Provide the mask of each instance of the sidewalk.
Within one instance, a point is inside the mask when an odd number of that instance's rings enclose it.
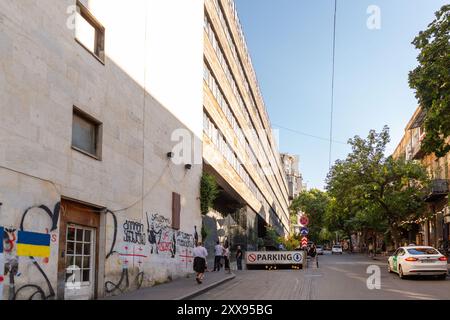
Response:
[[[222,270],[219,272],[206,272],[203,283],[200,285],[196,283],[194,273],[188,278],[179,278],[169,283],[158,285],[153,287],[145,288],[132,292],[110,297],[107,297],[101,300],[185,300],[203,293],[223,283],[235,278],[235,273],[227,274]]]

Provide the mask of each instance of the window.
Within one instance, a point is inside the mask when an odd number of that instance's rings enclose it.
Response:
[[[77,1],[77,9],[75,23],[75,38],[77,42],[81,44],[84,48],[94,55],[100,62],[104,63],[105,59],[104,45],[105,41],[105,31],[104,27],[100,24],[86,7],[79,1]]]
[[[407,249],[408,253],[412,255],[438,255],[439,253],[438,251],[433,248],[415,248],[411,249]]]
[[[80,110],[74,106],[73,113],[72,136],[72,148],[87,154],[99,160],[100,160],[101,156],[101,144],[102,124],[98,121],[93,118]]]

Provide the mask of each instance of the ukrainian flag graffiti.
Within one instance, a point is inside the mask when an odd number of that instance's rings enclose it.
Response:
[[[50,257],[50,235],[48,234],[35,233],[31,232],[19,231],[17,241],[17,256],[47,257]]]

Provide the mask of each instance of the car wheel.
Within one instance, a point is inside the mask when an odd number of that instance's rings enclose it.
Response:
[[[400,279],[405,279],[405,275],[404,275],[401,265],[399,265],[398,270],[398,272]]]

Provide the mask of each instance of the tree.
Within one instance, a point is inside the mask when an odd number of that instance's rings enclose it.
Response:
[[[332,198],[326,214],[326,221],[331,228],[344,230],[350,236],[351,231],[366,229],[377,231],[388,230],[397,246],[400,239],[400,225],[402,221],[414,219],[422,215],[425,209],[423,194],[424,187],[428,184],[427,174],[422,165],[414,162],[385,156],[385,149],[390,140],[388,126],[379,133],[371,130],[367,138],[363,139],[357,136],[349,140],[352,150],[345,160],[338,160],[331,170],[327,178],[327,190]]]
[[[429,154],[434,152],[439,158],[445,156],[450,150],[450,146],[445,138],[450,137],[450,5],[444,5],[436,14],[436,19],[429,25],[427,30],[421,31],[417,37],[412,42],[420,52],[418,58],[419,66],[409,73],[409,81],[410,87],[416,91],[416,96],[420,104],[426,113],[424,125],[426,135],[423,141],[422,146],[423,150]]]
[[[298,197],[294,199],[292,203],[290,208],[292,212],[297,213],[301,211],[305,212],[309,218],[310,221],[308,226],[309,232],[308,238],[313,241],[320,241],[320,233],[324,225],[324,218],[330,199],[327,193],[323,191],[316,189],[311,189],[313,190],[301,192]]]
[[[200,193],[200,198],[201,214],[206,215],[213,204],[219,193],[218,187],[215,178],[211,175],[204,173],[201,178]]]
[[[279,237],[277,232],[274,228],[270,226],[266,226],[266,233],[264,239],[264,245],[265,247],[274,248],[274,249],[278,248],[279,241]]]
[[[291,235],[286,239],[283,237],[279,237],[278,239],[278,243],[282,244],[287,251],[292,251],[300,247],[300,240],[296,237]]]

